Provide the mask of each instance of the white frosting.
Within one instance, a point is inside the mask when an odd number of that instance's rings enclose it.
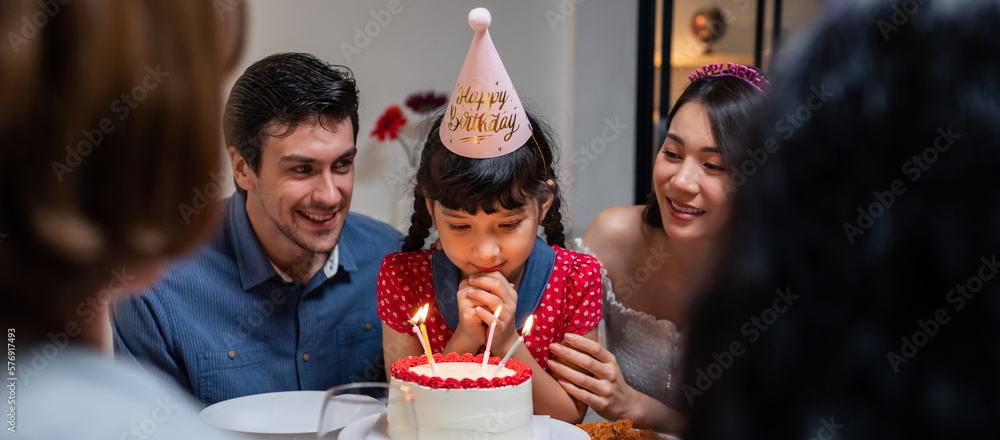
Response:
[[[481,364],[476,363],[458,362],[451,362],[449,363],[437,363],[438,376],[445,378],[454,378],[458,380],[471,379],[475,380],[481,378],[493,379],[492,373],[496,370],[497,365],[488,365],[484,369]],[[410,372],[431,377],[433,377],[430,366],[425,364],[417,366],[411,367]],[[513,370],[505,367],[494,377],[502,378],[515,375],[517,373]]]
[[[533,411],[530,378],[520,385],[497,388],[471,389],[434,389],[414,383],[405,382],[393,377],[389,380],[392,385],[407,385],[413,394],[416,408],[417,425],[422,439],[455,440],[486,438],[493,440],[530,440],[534,438],[532,423]],[[485,376],[481,364],[464,362],[436,364],[441,378],[474,379]],[[412,439],[413,421],[410,415],[404,411],[395,411],[390,407],[388,413],[388,437],[393,440]],[[411,367],[412,372],[429,375],[429,366]],[[505,367],[497,377],[505,377],[517,373]],[[489,374],[497,366],[487,366]]]

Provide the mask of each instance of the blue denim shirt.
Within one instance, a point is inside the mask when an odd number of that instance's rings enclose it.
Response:
[[[285,282],[268,261],[251,227],[245,208],[245,197],[236,192],[225,204],[225,224],[217,237],[188,256],[169,265],[154,284],[140,295],[122,300],[112,308],[115,357],[132,360],[175,381],[207,405],[244,395],[287,390],[320,390],[350,382],[384,380],[381,323],[376,312],[376,280],[382,257],[400,249],[402,235],[390,226],[360,214],[348,213],[338,246],[338,268],[329,264],[304,285],[297,281]]]

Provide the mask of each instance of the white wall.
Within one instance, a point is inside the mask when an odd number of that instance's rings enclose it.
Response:
[[[635,62],[636,2],[602,2],[591,0],[486,0],[473,3],[456,0],[398,0],[397,14],[388,13],[389,0],[359,1],[281,0],[251,0],[247,47],[237,71],[241,72],[251,63],[273,53],[290,51],[309,52],[330,63],[348,65],[355,73],[361,93],[359,149],[352,209],[403,228],[407,221],[403,215],[411,202],[406,188],[395,175],[406,172],[404,149],[394,142],[379,142],[367,136],[387,105],[402,104],[408,94],[429,89],[450,95],[474,33],[466,22],[470,8],[485,6],[492,12],[491,35],[523,102],[551,125],[562,148],[560,158],[568,206],[563,214],[569,224],[575,218],[579,234],[602,208],[630,202],[631,190]],[[618,117],[630,126],[594,160],[588,159],[587,167],[573,165],[573,150],[600,136],[605,119]],[[403,136],[410,142],[416,141],[415,120],[411,118]]]
[[[574,191],[571,224],[574,233],[581,236],[592,220],[600,211],[612,206],[632,204],[635,163],[635,109],[638,3],[622,1],[597,1],[589,0],[577,6],[575,16],[574,60],[573,151],[563,158],[563,165],[571,168],[570,178]]]
[[[394,0],[396,14],[389,11],[390,1],[257,0],[249,2],[250,15],[247,46],[239,71],[265,56],[278,52],[308,52],[327,62],[345,65],[353,70],[361,91],[360,126],[354,196],[351,209],[393,224],[397,201],[403,201],[406,187],[394,174],[406,171],[404,150],[395,141],[379,142],[368,136],[377,119],[388,105],[402,105],[406,97],[415,91],[432,90],[450,94],[473,37],[466,18],[472,6],[460,1],[428,1]],[[485,3],[494,17],[490,33],[525,104],[534,103],[542,115],[569,112],[571,85],[564,80],[570,76],[570,29],[552,31],[545,17],[545,10],[554,2],[526,2],[517,5],[498,1]],[[404,135],[411,143],[416,141],[416,118],[411,117]],[[550,120],[565,141],[569,119]]]

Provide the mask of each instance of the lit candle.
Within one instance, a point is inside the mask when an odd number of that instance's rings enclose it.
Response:
[[[484,368],[487,366],[490,355],[491,344],[493,338],[497,320],[498,320],[502,309],[502,305],[499,305],[494,314],[494,319],[490,326],[488,337],[482,363],[482,367]]]
[[[419,327],[418,339],[420,340],[429,364],[433,376],[437,376],[436,364],[433,358],[429,339],[424,322],[427,316],[429,308],[429,304],[425,304],[417,313],[410,321]],[[417,333],[415,328],[415,333]]]
[[[421,321],[426,314],[426,310],[425,309],[429,306],[426,304],[417,311],[417,312],[409,321],[413,327],[412,330],[418,339],[422,350],[425,348],[425,343],[422,335],[418,326],[419,321]]]
[[[492,375],[494,377],[501,372],[509,358],[511,357],[516,349],[523,341],[524,336],[527,336],[532,330],[534,319],[534,315],[529,315],[524,324],[521,334],[499,364]]]
[[[419,325],[421,332],[423,335],[425,343],[425,350],[428,360],[429,365],[433,376],[438,376],[436,365],[432,353],[430,344],[430,340],[427,333],[425,326],[422,321]]]

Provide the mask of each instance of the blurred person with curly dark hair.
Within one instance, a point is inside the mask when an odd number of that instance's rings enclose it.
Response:
[[[737,194],[731,255],[716,286],[694,305],[683,388],[692,408],[686,439],[841,438],[907,439],[912,438],[999,438],[1000,429],[993,419],[1000,411],[1000,285],[994,278],[1000,269],[1000,202],[996,185],[1000,162],[1000,7],[997,1],[905,2],[869,1],[840,6],[822,19],[785,54],[774,73],[773,104],[745,148],[753,150],[775,140],[780,147]]]

